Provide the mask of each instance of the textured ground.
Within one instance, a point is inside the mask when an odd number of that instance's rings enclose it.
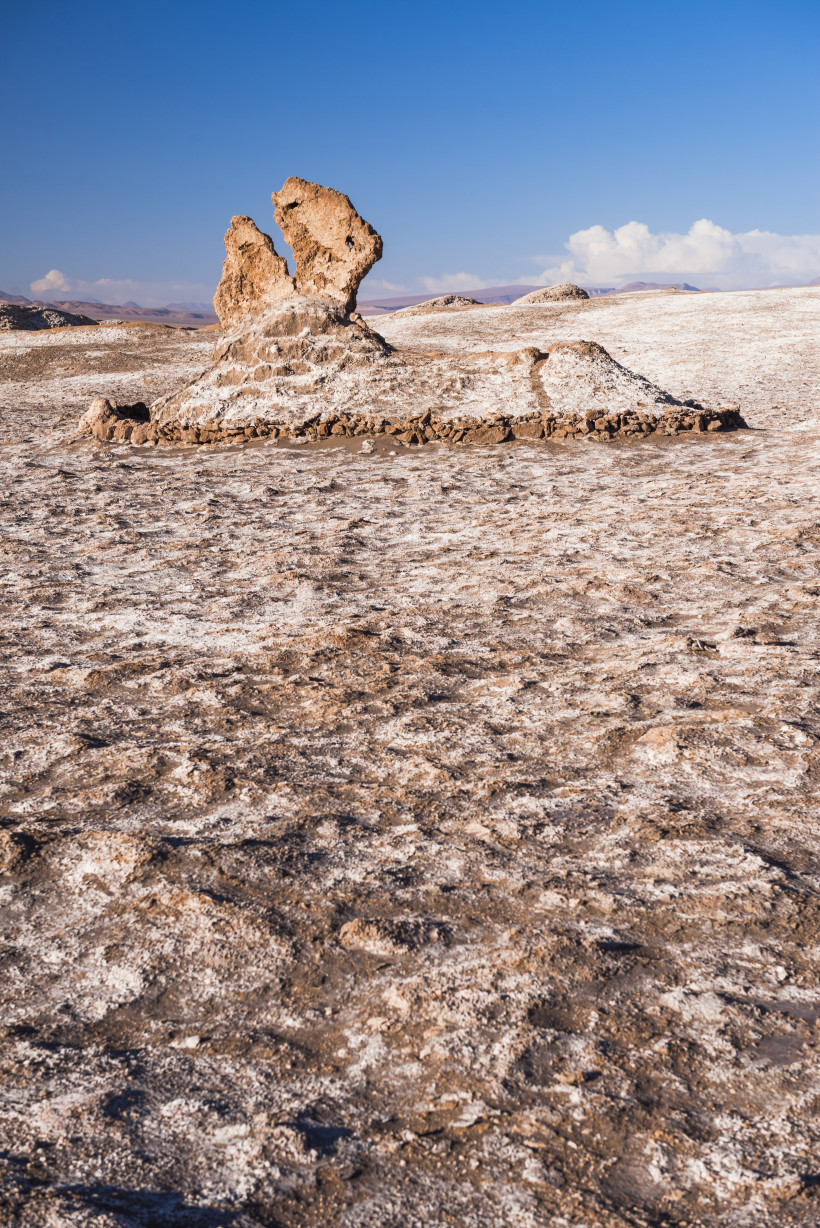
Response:
[[[737,400],[753,431],[632,443],[403,448],[256,444],[181,449],[103,445],[76,439],[76,419],[94,393],[150,401],[207,361],[208,337],[150,327],[11,334],[0,337],[0,513],[3,537],[2,925],[0,1151],[2,1221],[17,1228],[259,1228],[487,1228],[811,1225],[820,1219],[820,1037],[818,873],[820,478],[820,290],[743,295],[639,295],[584,304],[378,320],[388,338],[441,348],[584,336],[677,395]]]

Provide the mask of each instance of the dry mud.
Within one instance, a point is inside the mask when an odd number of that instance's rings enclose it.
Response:
[[[387,336],[444,350],[515,325],[517,343],[584,336],[677,395],[737,399],[751,431],[630,442],[360,449],[362,444],[136,447],[77,440],[76,419],[94,394],[149,401],[194,374],[208,359],[208,338],[155,328],[79,329],[2,336],[3,757],[0,901],[3,943],[0,1147],[2,1223],[35,1228],[258,1228],[774,1226],[817,1224],[820,1183],[817,806],[820,409],[817,290],[737,295],[645,295],[529,309],[490,308],[378,321]]]

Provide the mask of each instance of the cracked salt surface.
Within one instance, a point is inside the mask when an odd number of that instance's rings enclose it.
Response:
[[[410,320],[416,343],[482,345],[483,332],[589,337],[672,392],[737,399],[753,430],[725,436],[616,443],[353,451],[360,446],[128,448],[76,440],[79,399],[120,378],[130,401],[149,399],[146,374],[170,390],[208,360],[202,335],[111,328],[1,337],[4,704],[2,751],[3,1077],[0,1117],[3,1216],[10,1225],[276,1224],[532,1226],[781,1225],[815,1223],[818,1167],[818,660],[819,290],[733,295],[636,295],[572,308],[482,309]]]

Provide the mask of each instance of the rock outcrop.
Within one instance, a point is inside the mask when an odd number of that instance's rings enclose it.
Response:
[[[584,289],[571,283],[561,283],[531,292],[514,301],[514,305],[537,304],[565,300],[587,300],[590,296]]]
[[[298,294],[327,300],[349,312],[355,307],[357,290],[360,282],[382,255],[382,240],[372,227],[359,216],[347,196],[340,192],[292,176],[272,198],[275,208],[274,217],[293,253],[296,265],[295,286]]]
[[[287,180],[280,192],[272,194],[275,218],[297,262],[295,276],[290,275],[286,259],[277,254],[270,236],[260,231],[250,217],[235,216],[225,237],[226,256],[221,279],[213,302],[222,326],[232,328],[247,317],[256,317],[289,297],[315,298],[346,313],[354,309],[358,285],[382,253],[382,238],[357,213],[346,194],[293,177]]]
[[[40,330],[71,326],[80,326],[97,325],[97,320],[83,315],[63,311],[55,308],[32,305],[27,306],[4,301],[0,301],[0,330]]]
[[[214,307],[223,327],[230,328],[249,315],[259,314],[275,303],[294,295],[296,291],[294,279],[289,275],[287,261],[276,253],[272,239],[258,229],[251,218],[244,216],[234,216],[224,238],[226,253],[221,279],[214,297]]]
[[[482,305],[480,301],[471,297],[454,294],[441,296],[399,309],[402,315],[421,315],[437,311],[455,308],[463,308]]]
[[[268,237],[247,216],[235,217],[225,238],[227,254],[214,304],[226,332],[216,346],[213,363],[199,378],[153,403],[147,423],[102,401],[83,420],[82,431],[98,438],[144,442],[211,443],[258,436],[316,439],[332,435],[391,434],[405,444],[438,440],[487,442],[581,435],[603,438],[736,425],[730,413],[694,412],[660,388],[618,364],[601,346],[583,341],[522,349],[452,354],[392,346],[353,311],[360,281],[382,253],[382,240],[342,193],[293,177],[273,197],[276,219],[295,257],[293,274]],[[474,300],[452,294],[420,305],[432,314],[476,305]]]
[[[93,400],[90,407],[80,420],[79,429],[81,435],[89,435],[101,441],[121,441],[130,440],[135,443],[143,443],[149,440],[148,428],[150,424],[148,408],[142,403],[131,406],[115,406],[109,398],[98,397]],[[137,427],[142,429],[142,433],[133,434]]]

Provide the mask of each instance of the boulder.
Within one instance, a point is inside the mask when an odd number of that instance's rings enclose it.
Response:
[[[148,409],[143,403],[117,407],[109,398],[97,397],[79,421],[79,435],[92,436],[101,441],[120,441],[147,442],[150,435],[156,436],[156,430],[151,427]],[[133,438],[136,430],[138,438]]]

